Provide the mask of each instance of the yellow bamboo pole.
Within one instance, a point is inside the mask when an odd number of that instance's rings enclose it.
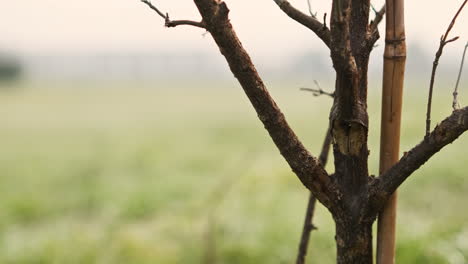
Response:
[[[381,142],[380,153],[380,174],[384,172],[397,162],[399,158],[400,132],[402,101],[406,55],[405,31],[404,20],[404,0],[386,0],[386,34],[384,58],[383,86],[382,99]],[[395,242],[397,198],[397,193],[395,192],[387,203],[383,211],[379,214],[377,236],[377,264],[395,264]]]

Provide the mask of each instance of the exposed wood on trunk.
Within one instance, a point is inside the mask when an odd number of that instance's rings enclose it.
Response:
[[[366,192],[368,177],[367,159],[369,154],[367,146],[368,123],[367,108],[367,64],[370,51],[362,48],[368,28],[368,20],[369,10],[365,8],[365,2],[360,1],[363,7],[349,0],[334,1],[332,9],[331,28],[332,40],[331,55],[336,73],[335,99],[330,118],[333,140],[333,146],[335,161],[335,176],[343,196],[343,202],[347,208],[353,208],[359,204],[360,195]]]
[[[404,0],[386,0],[386,7],[387,11],[386,24],[383,83],[381,124],[380,157],[380,175],[387,170],[399,160],[400,131],[401,121],[402,103],[406,55],[405,31],[404,20]],[[379,215],[377,233],[377,264],[393,264],[395,259],[396,220],[397,206],[397,192],[388,200],[384,208]]]
[[[193,0],[203,18],[201,22],[181,23],[185,25],[202,26],[210,33],[229,65],[232,72],[239,82],[273,141],[296,175],[318,200],[328,208],[333,216],[336,226],[337,262],[341,264],[373,264],[372,237],[372,225],[378,214],[395,191],[410,175],[441,149],[452,142],[468,129],[468,107],[455,111],[429,134],[421,143],[405,154],[401,160],[387,170],[398,158],[398,149],[392,148],[389,152],[382,150],[384,159],[381,165],[383,174],[377,178],[368,176],[368,146],[367,77],[369,56],[376,38],[376,24],[368,25],[370,6],[369,0],[333,0],[330,27],[328,32],[330,52],[336,74],[336,83],[333,106],[330,115],[330,126],[335,162],[335,174],[329,175],[325,170],[322,162],[310,154],[297,137],[286,121],[284,116],[270,95],[247,53],[238,38],[228,18],[229,9],[222,0]],[[387,24],[393,26],[393,31],[387,32],[387,43],[385,65],[386,76],[385,85],[392,88],[383,96],[384,102],[383,108],[386,112],[383,119],[386,123],[382,137],[386,137],[385,133],[398,133],[399,121],[397,117],[401,111],[401,103],[397,100],[400,95],[394,88],[401,86],[403,79],[400,75],[404,66],[403,0],[387,0]],[[286,0],[275,0],[276,3],[290,11],[292,7],[285,5]],[[317,22],[307,18],[310,27],[319,29]],[[162,12],[157,12],[162,18],[169,20]],[[294,19],[306,19],[302,15]],[[398,144],[397,140],[388,144]]]
[[[368,188],[369,177],[368,172],[368,159],[369,151],[367,146],[368,132],[367,97],[367,74],[369,54],[371,50],[367,45],[369,10],[369,1],[333,0],[331,23],[331,55],[336,73],[335,99],[330,118],[333,140],[333,146],[335,162],[335,179],[342,195],[340,199],[340,211],[334,215],[336,225],[337,263],[344,264],[358,263],[371,264],[372,258],[371,227],[375,217],[369,217],[367,210]]]

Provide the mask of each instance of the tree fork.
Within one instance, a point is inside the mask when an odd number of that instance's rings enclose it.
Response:
[[[402,100],[406,57],[405,31],[404,22],[404,0],[386,0],[387,13],[386,20],[386,33],[384,59],[381,126],[380,169],[380,174],[384,173],[399,160],[400,131],[401,123]],[[377,236],[377,264],[395,264],[396,215],[397,207],[397,193],[395,192],[389,199],[384,208],[379,214]]]
[[[299,140],[265,86],[250,58],[237,36],[228,18],[229,9],[222,0],[193,0],[203,18],[201,22],[197,22],[211,34],[234,75],[238,80],[277,148],[301,181],[331,213],[336,224],[337,264],[373,264],[372,225],[393,192],[416,170],[446,145],[451,143],[468,129],[468,107],[456,110],[425,137],[423,141],[405,154],[400,161],[385,171],[377,178],[369,176],[367,165],[369,152],[367,147],[368,127],[367,98],[367,74],[369,55],[378,36],[375,23],[368,26],[369,12],[369,0],[334,0],[330,25],[330,44],[331,56],[336,73],[335,101],[330,116],[330,122],[335,160],[335,173],[329,175],[316,157],[312,156]],[[385,56],[385,71],[392,78],[384,85],[393,88],[396,84],[402,86],[405,52],[403,10],[403,0],[387,0],[387,46]],[[392,89],[390,94],[384,94],[384,111],[390,109],[388,117],[394,128],[398,127],[398,134],[400,125],[396,115],[401,114],[401,102],[394,101],[397,96]],[[382,253],[383,244],[379,242],[378,254]],[[392,147],[393,154],[398,158],[398,152]],[[454,20],[468,0],[465,0]],[[389,259],[392,264],[394,259],[393,255]]]
[[[331,211],[336,204],[336,189],[327,173],[316,157],[312,156],[299,139],[289,125],[280,109],[269,93],[258,73],[250,57],[247,52],[243,47],[228,18],[229,10],[225,2],[217,0],[194,0],[195,3],[202,17],[207,30],[211,35],[228,63],[231,71],[237,79],[257,113],[258,117],[262,123],[282,155],[295,173],[306,187],[311,190],[315,197]]]

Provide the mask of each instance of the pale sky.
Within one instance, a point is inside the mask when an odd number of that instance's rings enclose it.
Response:
[[[202,37],[204,30],[191,27],[164,28],[162,19],[138,0],[86,0],[74,1],[52,0],[31,0],[13,1],[1,0],[0,9],[0,49],[8,49],[23,53],[80,52],[118,51],[143,52],[188,49],[206,52],[218,52],[209,36]],[[225,0],[231,10],[231,20],[243,43],[251,53],[276,57],[300,50],[314,49],[319,50],[325,47],[312,33],[283,14],[272,0]],[[445,30],[462,0],[429,1],[419,0],[407,1],[406,11],[407,39],[410,44],[416,42],[423,43],[429,52],[436,50],[439,37]],[[173,19],[186,19],[199,20],[199,16],[192,0],[153,0],[153,3],[169,13]],[[468,6],[454,28],[452,36],[460,35],[462,39],[453,45],[453,49],[460,49],[468,39]],[[329,12],[331,0],[310,0],[320,18],[324,12]],[[307,7],[307,0],[290,0],[291,3],[305,11]],[[374,1],[375,7],[380,7],[383,1]]]

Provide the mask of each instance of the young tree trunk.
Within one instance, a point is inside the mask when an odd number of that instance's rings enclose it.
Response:
[[[368,63],[371,47],[363,46],[367,39],[368,33],[369,1],[355,1],[339,0],[333,2],[331,22],[331,55],[336,73],[335,101],[330,117],[335,163],[335,178],[342,194],[343,212],[334,213],[336,225],[337,263],[342,264],[360,263],[371,264],[373,260],[372,255],[372,224],[375,219],[374,215],[368,215],[367,207],[368,201],[368,184],[369,180],[368,167],[368,158],[369,152],[367,144],[368,134],[367,89],[368,82],[367,77]]]
[[[336,220],[336,231],[337,259],[337,264],[373,264],[372,236],[372,221],[364,223],[362,222],[356,222],[355,219],[349,219],[345,221]]]
[[[468,107],[456,110],[436,127],[433,132],[427,134],[422,142],[407,152],[403,158],[377,178],[368,175],[368,145],[367,80],[369,55],[378,37],[377,23],[369,23],[370,0],[333,0],[329,29],[314,17],[305,15],[291,6],[287,0],[274,0],[281,9],[291,17],[315,32],[330,49],[336,76],[335,98],[330,117],[330,133],[332,138],[335,163],[335,174],[329,174],[319,160],[306,149],[287,122],[285,117],[265,86],[250,58],[237,36],[229,19],[229,10],[225,2],[220,0],[194,0],[202,18],[202,22],[196,22],[184,20],[172,21],[147,0],[142,0],[165,19],[165,26],[190,25],[204,28],[210,33],[226,60],[233,74],[238,80],[273,141],[298,178],[331,213],[336,225],[337,264],[373,264],[372,233],[372,226],[378,215],[392,194],[410,175],[441,149],[452,142],[468,129]],[[397,74],[404,65],[398,57],[404,54],[404,31],[398,31],[397,22],[395,22],[394,34],[387,38],[392,44],[393,49],[386,51],[386,55],[393,57],[388,66]],[[403,0],[392,0],[400,5],[392,15],[393,21],[402,21]],[[399,106],[390,101],[391,114],[401,111]],[[403,78],[392,80],[400,86]]]
[[[369,196],[368,184],[369,180],[367,160],[369,153],[367,146],[368,126],[368,120],[365,101],[365,93],[367,89],[367,73],[363,70],[355,76],[349,76],[345,74],[337,74],[337,80],[335,105],[331,117],[333,127],[332,131],[334,140],[335,178],[340,187],[342,207],[340,211],[333,213],[336,225],[337,264],[373,264],[372,231],[372,225],[376,217],[375,213],[369,212],[367,205]]]

